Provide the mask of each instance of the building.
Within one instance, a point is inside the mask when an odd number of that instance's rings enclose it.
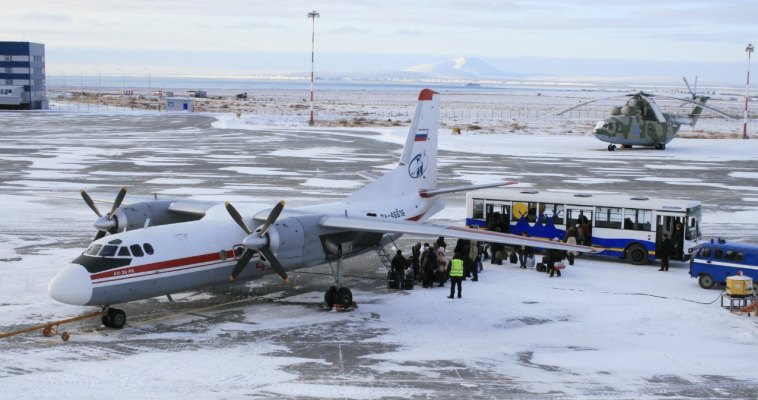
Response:
[[[183,111],[194,112],[194,100],[190,98],[186,98],[166,97],[165,100],[165,107],[166,111]]]
[[[46,97],[45,56],[45,49],[44,44],[27,42],[0,42],[0,109],[48,109],[48,103]]]

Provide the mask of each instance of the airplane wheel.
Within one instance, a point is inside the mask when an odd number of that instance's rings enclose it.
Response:
[[[108,322],[110,323],[105,325],[111,328],[118,329],[122,329],[126,322],[126,315],[122,310],[118,309],[108,309]]]
[[[331,286],[330,288],[326,290],[324,297],[324,300],[327,305],[331,308],[335,303],[337,299],[337,296],[338,290],[336,286]]]
[[[350,307],[353,302],[352,293],[349,288],[345,287],[341,287],[337,292],[337,302],[345,308]]]
[[[609,145],[608,146],[608,151],[614,151],[616,150],[616,146],[612,144],[611,144]]]

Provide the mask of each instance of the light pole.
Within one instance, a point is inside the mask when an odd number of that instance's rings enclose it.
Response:
[[[750,64],[751,54],[754,50],[753,44],[749,43],[745,50],[748,54],[748,63],[747,76],[746,87],[745,102],[744,117],[743,130],[743,134],[742,139],[748,139],[747,132],[748,113],[749,91],[750,69]]]
[[[308,18],[312,18],[312,58],[311,56],[312,69],[310,79],[310,116],[309,125],[312,126],[315,124],[314,117],[314,90],[313,92],[314,84],[314,64],[315,42],[315,19],[321,16],[317,11],[314,10],[308,13]]]

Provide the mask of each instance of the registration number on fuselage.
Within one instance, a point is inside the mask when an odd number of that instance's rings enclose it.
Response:
[[[395,209],[394,211],[393,211],[388,214],[380,214],[381,219],[382,218],[392,218],[396,219],[400,218],[405,217],[406,214],[405,214],[404,210]]]

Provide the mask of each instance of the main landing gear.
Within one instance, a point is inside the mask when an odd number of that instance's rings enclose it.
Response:
[[[121,309],[110,308],[110,306],[104,306],[102,312],[102,316],[101,321],[103,325],[109,328],[118,329],[122,329],[126,322],[126,314]]]
[[[331,286],[325,291],[324,300],[328,307],[331,308],[336,305],[344,309],[346,309],[354,305],[353,298],[351,290],[343,285],[343,260],[340,256],[336,263],[336,272],[332,262],[329,262],[330,271],[335,280],[336,285]]]

